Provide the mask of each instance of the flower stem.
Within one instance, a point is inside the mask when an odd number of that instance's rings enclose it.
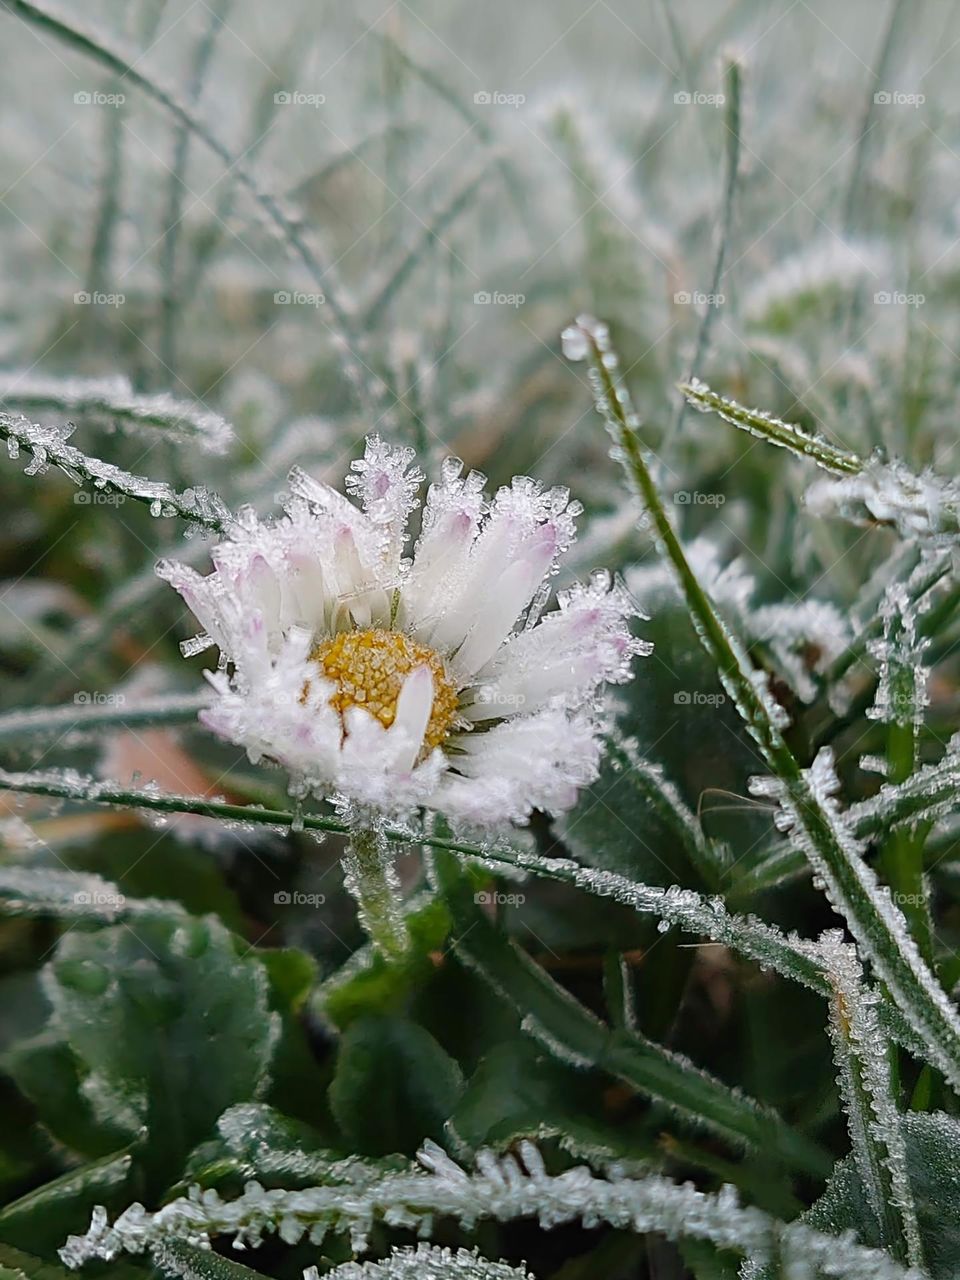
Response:
[[[399,880],[385,831],[378,828],[361,828],[352,831],[347,852],[342,861],[345,877],[345,886],[357,901],[359,919],[375,947],[389,961],[396,962],[403,958],[408,948],[409,939],[399,893]]]

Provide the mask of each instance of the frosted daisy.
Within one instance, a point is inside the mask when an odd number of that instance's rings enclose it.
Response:
[[[525,821],[533,809],[562,812],[597,774],[600,752],[600,691],[605,683],[629,680],[632,658],[649,647],[631,636],[628,621],[638,611],[626,589],[603,573],[560,593],[557,608],[539,620],[560,558],[571,542],[580,508],[563,488],[544,489],[530,478],[516,478],[488,501],[482,477],[449,458],[427,494],[419,536],[406,559],[407,528],[423,478],[411,449],[395,448],[372,436],[346,479],[347,496],[294,470],[283,517],[265,524],[248,512],[213,552],[214,571],[204,578],[185,565],[166,562],[158,570],[182,595],[205,630],[189,651],[216,644],[222,654],[218,671],[206,673],[216,697],[200,718],[216,735],[244,747],[252,761],[273,761],[289,772],[291,794],[325,796],[360,814],[401,816],[423,805],[461,825],[492,826]]]

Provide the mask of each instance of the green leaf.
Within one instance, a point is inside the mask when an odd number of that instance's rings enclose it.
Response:
[[[97,1118],[134,1136],[145,1126],[151,1138],[144,1154],[152,1186],[166,1185],[176,1176],[189,1149],[210,1134],[219,1115],[232,1104],[254,1098],[264,1086],[277,1034],[278,1018],[269,1012],[266,974],[260,961],[250,955],[238,957],[232,936],[213,916],[202,920],[161,918],[137,921],[136,932],[121,925],[92,934],[65,935],[46,973],[46,986],[54,1011],[51,1025],[69,1045],[85,1071],[82,1089]]]
[[[933,1280],[957,1280],[957,1259],[960,1255],[960,1181],[957,1177],[957,1153],[960,1148],[960,1120],[943,1112],[927,1113],[907,1112],[903,1119],[907,1152],[907,1171],[915,1202],[926,1263]],[[799,1221],[831,1235],[851,1230],[863,1244],[880,1247],[880,1228],[852,1153],[838,1164],[823,1195]]]
[[[0,1240],[12,1245],[54,1255],[69,1233],[84,1230],[96,1205],[118,1208],[132,1197],[131,1182],[134,1158],[128,1153],[121,1153],[72,1170],[32,1191],[6,1206],[0,1213]]]
[[[423,1027],[400,1017],[379,1015],[362,1018],[351,1025],[340,1044],[335,1077],[330,1088],[330,1101],[335,1116],[351,1146],[362,1154],[381,1155],[397,1152],[412,1155],[427,1137],[441,1141],[445,1123],[456,1107],[464,1085],[459,1067]]]
[[[730,424],[799,456],[811,459],[821,467],[838,475],[856,475],[863,469],[864,463],[856,454],[836,447],[820,435],[810,435],[797,425],[784,422],[761,410],[749,409],[729,398],[719,395],[695,377],[690,382],[681,384],[680,389],[693,407],[703,412],[713,412]]]
[[[332,1156],[324,1145],[321,1135],[304,1123],[288,1116],[263,1103],[242,1103],[228,1109],[217,1121],[217,1137],[202,1144],[189,1156],[180,1185],[195,1182],[204,1186],[217,1184],[227,1175],[233,1174],[244,1181],[255,1179],[267,1185],[308,1186],[324,1182]]]
[[[130,1139],[130,1131],[95,1114],[89,1100],[82,1091],[83,1077],[81,1065],[67,1043],[58,1035],[48,1031],[14,1046],[2,1062],[21,1092],[35,1105],[40,1123],[59,1141],[73,1151],[88,1157],[100,1157],[115,1151]]]
[[[582,792],[575,808],[557,820],[556,827],[569,849],[583,862],[626,874],[650,884],[701,883],[716,888],[723,870],[722,853],[706,838],[700,823],[662,769],[639,754],[633,742],[618,737],[608,739],[598,779]]]
[[[262,1273],[225,1257],[209,1249],[204,1249],[175,1238],[171,1238],[153,1248],[152,1255],[156,1266],[166,1275],[187,1280],[264,1280]]]
[[[450,1126],[469,1147],[504,1149],[519,1138],[559,1137],[562,1147],[584,1158],[643,1158],[651,1152],[632,1136],[629,1128],[605,1118],[598,1106],[601,1094],[597,1079],[565,1067],[528,1039],[515,1039],[495,1046],[482,1060],[466,1087]]]
[[[76,1273],[68,1270],[58,1264],[0,1242],[0,1266],[24,1277],[28,1280],[76,1280]],[[134,1264],[117,1261],[112,1264],[109,1275],[111,1280],[130,1280],[134,1277],[143,1278],[144,1272]]]
[[[408,1168],[407,1160],[365,1161],[358,1157],[345,1157],[342,1152],[331,1151],[320,1133],[311,1127],[263,1103],[244,1103],[228,1109],[218,1121],[216,1138],[202,1144],[190,1155],[179,1187],[194,1183],[204,1186],[220,1186],[227,1178],[236,1181],[240,1189],[248,1181],[255,1180],[265,1186],[292,1188],[337,1184],[344,1180],[347,1165],[358,1169],[366,1163],[382,1173]]]
[[[369,1014],[397,1012],[411,991],[429,977],[434,967],[429,955],[442,947],[450,928],[449,914],[441,900],[432,898],[406,913],[410,944],[404,958],[389,964],[370,944],[355,952],[341,970],[326,981],[317,994],[316,1004],[339,1028],[344,1029],[359,1017]]]

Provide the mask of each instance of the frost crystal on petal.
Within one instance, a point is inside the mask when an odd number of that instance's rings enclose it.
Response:
[[[518,477],[487,500],[482,477],[449,458],[429,491],[412,559],[404,559],[408,523],[422,479],[412,452],[371,436],[346,481],[346,495],[294,468],[283,516],[266,522],[245,510],[212,552],[214,571],[204,577],[188,566],[164,561],[158,572],[180,592],[200,623],[202,633],[185,645],[191,655],[214,643],[220,650],[219,668],[206,674],[216,696],[200,717],[209,730],[245,748],[251,761],[283,767],[296,798],[314,794],[401,820],[418,806],[434,808],[471,827],[525,822],[534,808],[563,812],[599,771],[604,686],[629,680],[634,659],[651,649],[631,631],[641,613],[623,584],[601,573],[560,593],[556,609],[542,616],[560,560],[573,541],[580,508],[563,486],[547,489],[530,477]]]

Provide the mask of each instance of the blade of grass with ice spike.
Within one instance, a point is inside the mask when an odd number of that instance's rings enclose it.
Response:
[[[73,427],[46,427],[0,413],[0,440],[6,440],[10,458],[17,458],[22,448],[30,453],[31,460],[25,469],[28,475],[42,474],[51,464],[59,469],[78,485],[88,482],[97,489],[122,495],[147,505],[154,516],[178,516],[191,524],[214,533],[223,533],[233,524],[233,516],[218,495],[201,486],[177,492],[168,484],[132,474],[112,464],[84,453],[67,442]]]
[[[699,379],[695,378],[680,384],[679,388],[690,405],[702,413],[715,413],[728,423],[774,445],[784,448],[798,456],[811,459],[822,468],[838,475],[856,475],[863,469],[864,463],[855,453],[838,448],[822,437],[809,434],[797,425],[785,422],[763,411],[747,408],[734,400],[717,393]]]
[[[484,846],[412,828],[387,827],[382,831],[386,840],[401,847],[424,846],[468,858],[496,872],[501,868],[544,877],[601,897],[609,897],[640,913],[649,914],[694,935],[721,942],[753,961],[826,997],[830,987],[810,942],[786,935],[755,917],[731,915],[719,897],[708,898],[677,885],[666,889],[635,882],[615,873],[584,867],[571,860],[542,857],[504,846]],[[74,770],[15,772],[0,769],[0,791],[80,803],[173,814],[191,814],[218,819],[228,827],[253,830],[261,826],[280,832],[295,829],[349,837],[350,827],[339,819],[321,814],[232,803],[202,797],[168,794],[153,788],[137,788],[80,774]],[[925,1058],[924,1043],[894,1004],[885,1001],[878,1013],[888,1034],[920,1060]]]
[[[484,1150],[470,1172],[454,1162],[430,1139],[418,1153],[419,1168],[377,1171],[302,1190],[268,1189],[253,1181],[233,1200],[224,1200],[213,1190],[172,1200],[153,1213],[136,1203],[111,1224],[104,1209],[96,1210],[86,1235],[70,1237],[59,1256],[72,1269],[99,1258],[113,1262],[123,1253],[138,1255],[185,1236],[198,1245],[226,1235],[245,1246],[258,1246],[266,1236],[281,1232],[286,1244],[296,1244],[308,1236],[314,1249],[335,1231],[349,1235],[355,1252],[366,1251],[371,1231],[382,1220],[401,1222],[427,1236],[437,1222],[452,1218],[472,1232],[482,1220],[509,1222],[531,1217],[547,1229],[578,1221],[592,1226],[602,1222],[639,1233],[654,1232],[675,1241],[703,1240],[743,1256],[756,1265],[781,1262],[784,1274],[799,1278],[821,1271],[837,1280],[919,1280],[885,1253],[859,1245],[851,1235],[841,1237],[777,1219],[752,1206],[742,1206],[732,1186],[710,1194],[660,1176],[597,1178],[580,1166],[551,1176],[537,1148],[524,1140],[515,1155],[500,1157]]]
[[[701,1070],[687,1059],[628,1030],[610,1028],[562,989],[475,906],[474,887],[454,856],[438,852],[432,859],[432,875],[453,919],[453,945],[460,959],[484,978],[521,1015],[523,1029],[567,1065],[610,1072],[687,1121],[719,1135],[739,1149],[773,1151],[790,1167],[823,1176],[830,1169],[830,1159],[818,1146],[785,1124],[781,1117]]]
[[[825,886],[833,907],[841,914],[875,970],[888,987],[901,1012],[926,1047],[927,1057],[957,1090],[960,1086],[960,1017],[917,950],[903,916],[880,885],[852,835],[830,803],[825,770],[803,770],[784,739],[780,728],[782,712],[737,639],[731,634],[692,571],[660,497],[638,429],[639,424],[618,371],[605,326],[589,317],[581,317],[563,333],[567,357],[588,360],[596,405],[615,442],[615,456],[621,464],[632,490],[642,497],[660,549],[672,566],[700,641],[715,662],[721,681],[770,769],[794,839]]]
[[[30,0],[0,0],[0,7],[93,59],[106,69],[142,91],[183,127],[202,141],[223,163],[227,174],[246,189],[258,207],[306,269],[323,294],[335,325],[331,331],[344,375],[360,396],[365,408],[376,415],[381,399],[378,381],[368,377],[366,366],[358,354],[362,347],[351,316],[340,299],[329,268],[322,266],[308,243],[294,214],[286,210],[276,195],[259,183],[240,156],[236,156],[177,96],[135,65],[139,58],[113,46],[96,31],[83,29],[65,12],[54,13]]]
[[[895,584],[888,590],[880,611],[884,626],[883,637],[870,645],[871,655],[881,663],[874,703],[866,712],[868,719],[881,721],[887,730],[886,776],[893,785],[909,782],[918,768],[920,735],[929,698],[926,691],[930,671],[925,661],[926,641],[919,635],[918,614],[903,584]],[[917,821],[909,825],[902,824],[886,833],[879,856],[885,877],[909,922],[912,933],[928,965],[933,963],[932,928],[923,872],[923,846],[930,825]]]
[[[853,836],[859,840],[871,840],[902,828],[933,823],[955,812],[960,804],[960,756],[952,743],[940,761],[920,768],[901,784],[885,782],[874,796],[851,805],[844,816]],[[734,896],[748,899],[755,894],[808,871],[809,866],[802,853],[783,842],[779,842],[769,854],[739,880],[733,890]]]
[[[877,994],[865,987],[856,949],[837,932],[824,935],[818,945],[833,991],[830,1006],[830,1025],[842,1101],[846,1112],[854,1158],[885,1247],[900,1261],[924,1271],[924,1260],[917,1215],[907,1172],[907,1155],[886,1043],[876,1016]]]

